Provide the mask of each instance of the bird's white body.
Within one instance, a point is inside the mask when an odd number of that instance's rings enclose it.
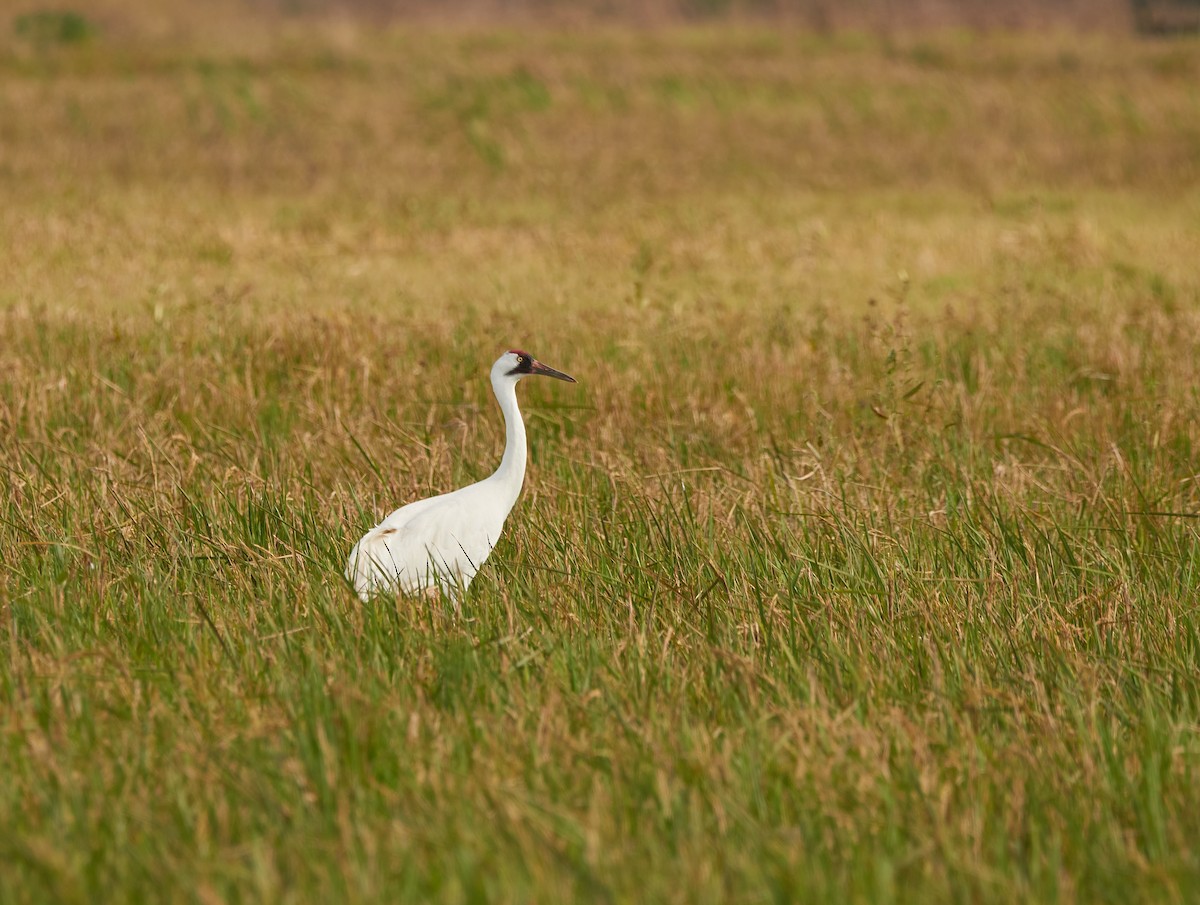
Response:
[[[491,384],[506,421],[506,446],[498,469],[484,480],[452,492],[406,505],[396,510],[361,538],[349,555],[346,575],[363,601],[377,593],[418,594],[437,591],[455,600],[469,585],[493,549],[522,488],[527,459],[526,432],[516,399],[516,383],[529,374],[544,374],[572,381],[569,377],[540,364],[522,352],[512,350],[499,358],[491,369]]]

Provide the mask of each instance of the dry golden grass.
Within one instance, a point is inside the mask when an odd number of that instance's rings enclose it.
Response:
[[[1199,56],[1194,44],[949,34],[891,39],[781,31],[554,32],[410,30],[302,21],[191,38],[141,21],[66,47],[0,39],[0,244],[0,551],[0,899],[264,901],[1190,901],[1199,885],[1197,784],[1200,384]],[[351,542],[391,506],[484,476],[498,458],[499,421],[483,376],[497,351],[517,344],[578,376],[578,387],[524,387],[532,460],[525,497],[460,614],[391,600],[359,605],[338,574]]]

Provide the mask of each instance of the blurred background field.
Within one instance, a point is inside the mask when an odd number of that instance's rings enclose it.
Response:
[[[1110,280],[1114,264],[1188,282],[1200,143],[1194,86],[1200,73],[1194,41],[1139,42],[1120,34],[833,33],[725,26],[683,30],[374,28],[369,21],[273,18],[222,38],[109,38],[132,28],[113,11],[80,41],[48,46],[13,31],[7,37],[0,160],[8,200],[0,221],[11,273],[0,292],[6,300],[92,310],[209,304],[224,292],[246,305],[326,310],[441,312],[446,303],[543,304],[607,308],[641,284],[659,302],[782,300],[859,306],[905,271],[915,284],[914,304],[980,297],[1013,272],[1059,265],[1069,279]]]
[[[1139,35],[1127,4],[628,4],[146,3],[106,0],[74,10],[20,2],[0,12],[0,901],[397,901],[1191,901],[1200,889],[1198,759],[1200,337],[1200,42],[1194,34]],[[400,503],[485,476],[498,459],[502,430],[484,375],[498,352],[515,345],[577,376],[578,387],[523,387],[532,451],[526,496],[460,614],[401,600],[359,605],[339,578],[344,556],[362,530]]]

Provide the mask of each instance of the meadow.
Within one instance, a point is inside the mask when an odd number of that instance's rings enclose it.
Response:
[[[831,33],[762,28],[554,29],[372,27],[368,22],[263,19],[150,37],[114,18],[78,34],[0,26],[0,902],[1191,902],[1200,895],[1200,43],[1097,34]],[[484,477],[497,464],[504,434],[485,374],[498,353],[516,345],[579,378],[577,386],[528,382],[520,390],[531,442],[525,494],[461,609],[400,599],[359,603],[340,576],[347,551],[364,530],[401,503]]]

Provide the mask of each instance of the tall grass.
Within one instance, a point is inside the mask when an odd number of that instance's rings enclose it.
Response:
[[[1200,335],[1195,192],[1174,188],[1196,165],[1198,111],[1188,62],[1173,51],[1097,40],[1065,53],[1038,39],[929,37],[926,49],[812,36],[412,34],[354,38],[314,30],[255,55],[97,40],[66,52],[13,45],[0,57],[4,192],[0,231],[8,247],[0,342],[0,899],[262,901],[1189,901],[1200,887],[1198,761]],[[576,387],[522,386],[532,452],[526,492],[461,610],[387,599],[361,605],[339,576],[350,543],[395,504],[483,477],[497,462],[501,430],[484,375],[496,353],[517,343],[581,379]],[[1155,87],[1114,101],[1118,85]]]

